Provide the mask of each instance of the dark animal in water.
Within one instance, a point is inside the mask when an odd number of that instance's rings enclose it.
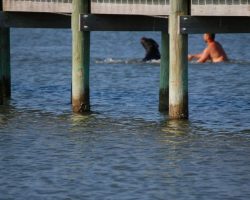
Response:
[[[150,38],[142,37],[141,39],[141,43],[144,48],[146,52],[146,54],[142,61],[148,61],[154,59],[160,59],[161,56],[159,50],[159,46],[156,41]]]

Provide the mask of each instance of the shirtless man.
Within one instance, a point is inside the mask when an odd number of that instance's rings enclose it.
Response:
[[[219,62],[228,61],[228,58],[223,48],[219,43],[214,40],[215,38],[215,34],[209,33],[205,33],[203,36],[204,42],[207,43],[207,47],[204,49],[202,53],[196,54],[192,54],[188,55],[188,60],[190,61],[193,59],[197,59],[198,64],[199,63],[203,63],[209,60],[212,62],[216,63]]]

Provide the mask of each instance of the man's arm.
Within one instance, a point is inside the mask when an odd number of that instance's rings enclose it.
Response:
[[[208,48],[206,48],[202,53],[199,58],[198,57],[197,63],[203,63],[210,59],[210,53]]]
[[[198,53],[200,54],[189,54],[188,56],[188,60],[191,61],[193,59],[199,59],[202,55],[202,53]]]

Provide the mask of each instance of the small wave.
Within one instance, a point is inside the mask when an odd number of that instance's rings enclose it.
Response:
[[[206,65],[219,65],[230,64],[245,65],[250,65],[250,61],[246,60],[239,60],[235,59],[231,59],[228,61],[224,62],[220,62],[216,63],[208,61],[208,62],[203,63],[199,63],[194,60],[193,61],[189,61],[189,64],[196,65],[201,65],[199,64]]]
[[[94,63],[99,64],[146,64],[144,63],[151,64],[160,64],[160,60],[153,60],[145,62],[142,61],[142,59],[134,58],[136,59],[129,59],[113,58],[102,58],[104,59],[99,58],[95,58],[94,61]]]
[[[98,64],[122,64],[127,62],[127,60],[120,59],[106,58],[103,59],[97,58],[95,60],[94,58],[94,62]]]
[[[243,60],[235,59],[231,59],[230,58],[229,63],[234,64],[246,65],[250,65],[250,61],[248,60]]]
[[[147,61],[145,62],[141,60],[143,59],[137,58],[132,59],[120,58],[94,58],[93,60],[95,64],[122,64],[126,65],[133,64],[140,64],[146,65],[144,64],[155,65],[160,65],[160,59],[158,60],[153,60]],[[227,62],[223,62],[219,63],[207,62],[202,64],[205,65],[219,65],[223,63],[244,65],[250,65],[250,61],[248,60],[243,60],[231,59]],[[189,61],[190,64],[199,65],[202,63],[198,63],[195,61]]]

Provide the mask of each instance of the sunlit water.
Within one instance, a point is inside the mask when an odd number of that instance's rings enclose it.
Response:
[[[8,105],[0,107],[0,199],[36,200],[53,199],[90,199],[103,200],[132,199],[152,200],[157,199],[194,200],[230,199],[234,200],[249,199],[250,193],[250,75],[250,35],[218,35],[218,39],[223,45],[231,59],[230,63],[214,64],[201,64],[189,63],[189,101],[190,117],[189,121],[169,121],[167,115],[158,113],[159,72],[159,62],[144,63],[140,61],[145,51],[139,43],[140,37],[145,36],[152,37],[160,43],[160,34],[149,32],[92,32],[90,78],[92,114],[84,116],[73,114],[71,110],[71,34],[69,30],[13,29],[11,33],[12,81],[12,99]],[[198,52],[205,48],[200,35],[191,35],[189,41],[189,52]]]

